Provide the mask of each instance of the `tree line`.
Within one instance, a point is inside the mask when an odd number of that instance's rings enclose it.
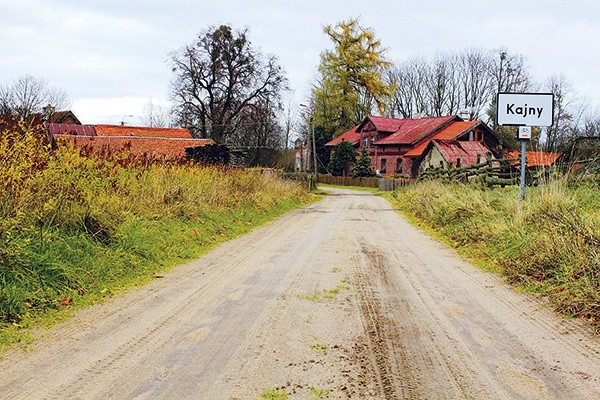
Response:
[[[573,138],[600,135],[600,115],[590,108],[590,102],[580,98],[569,81],[562,75],[555,75],[538,84],[529,73],[525,56],[513,53],[506,49],[470,49],[453,51],[396,62],[387,59],[387,51],[372,29],[361,25],[360,19],[351,19],[323,27],[323,32],[330,40],[333,47],[323,50],[305,109],[300,110],[300,122],[295,123],[293,105],[283,103],[288,90],[286,74],[275,56],[264,54],[250,42],[248,29],[236,30],[227,25],[210,26],[199,33],[194,40],[169,54],[169,63],[173,74],[169,91],[171,106],[169,110],[150,104],[144,112],[148,126],[165,125],[187,127],[194,137],[213,139],[217,143],[235,148],[274,149],[287,147],[292,131],[298,130],[301,137],[312,140],[314,134],[321,169],[326,172],[329,156],[324,144],[334,137],[358,124],[369,114],[403,118],[450,115],[466,113],[470,119],[481,119],[497,132],[506,148],[516,147],[516,135],[512,128],[495,126],[495,100],[497,92],[552,92],[555,97],[555,121],[552,127],[534,131],[533,143],[551,151],[562,151]],[[24,117],[41,112],[44,106],[51,105],[58,110],[67,105],[67,95],[62,91],[50,88],[44,80],[26,76],[0,87],[0,113]]]
[[[512,53],[507,49],[469,49],[445,52],[429,56],[421,56],[395,63],[386,58],[387,51],[377,39],[373,30],[362,26],[357,18],[324,27],[324,32],[331,40],[333,48],[322,52],[317,76],[314,81],[310,96],[315,126],[323,128],[327,137],[333,137],[357,125],[368,115],[379,115],[400,118],[434,117],[448,115],[464,115],[468,118],[482,120],[495,130],[505,148],[517,148],[517,143],[515,128],[496,126],[496,94],[500,92],[536,92],[553,93],[555,100],[555,118],[553,126],[543,129],[535,129],[531,146],[551,151],[564,151],[574,138],[600,136],[600,115],[597,110],[592,110],[590,101],[579,96],[568,79],[563,75],[554,75],[538,83],[530,74],[524,55]],[[309,131],[305,123],[304,133]]]

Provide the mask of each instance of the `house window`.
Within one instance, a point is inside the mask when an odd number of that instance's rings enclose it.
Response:
[[[363,142],[363,146],[368,148],[369,146],[368,137],[364,137]]]
[[[371,144],[374,145],[375,143],[376,138],[375,136],[371,136]]]
[[[380,172],[382,173],[386,173],[387,171],[387,160],[384,158],[382,158],[381,161],[381,165]]]
[[[401,172],[402,174],[402,159],[398,159],[397,162],[396,169],[396,173],[400,174]]]

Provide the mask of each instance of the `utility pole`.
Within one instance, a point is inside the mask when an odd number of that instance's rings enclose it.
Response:
[[[312,172],[310,176],[310,190],[316,189],[317,176],[318,172],[317,158],[316,149],[315,130],[314,123],[314,116],[312,108],[304,104],[300,104],[300,106],[306,109],[310,112],[309,123],[309,128],[310,132],[308,136],[309,136],[309,144],[308,148],[312,153]]]

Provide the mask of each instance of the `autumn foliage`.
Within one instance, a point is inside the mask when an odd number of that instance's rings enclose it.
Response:
[[[131,157],[126,150],[88,153],[85,148],[76,148],[67,142],[52,150],[44,135],[21,126],[0,133],[0,328],[22,321],[24,317],[75,304],[92,293],[104,296],[125,281],[151,275],[162,268],[196,256],[208,247],[235,235],[284,210],[307,201],[309,196],[299,184],[248,171],[200,166],[195,164],[152,159],[141,156]]]

